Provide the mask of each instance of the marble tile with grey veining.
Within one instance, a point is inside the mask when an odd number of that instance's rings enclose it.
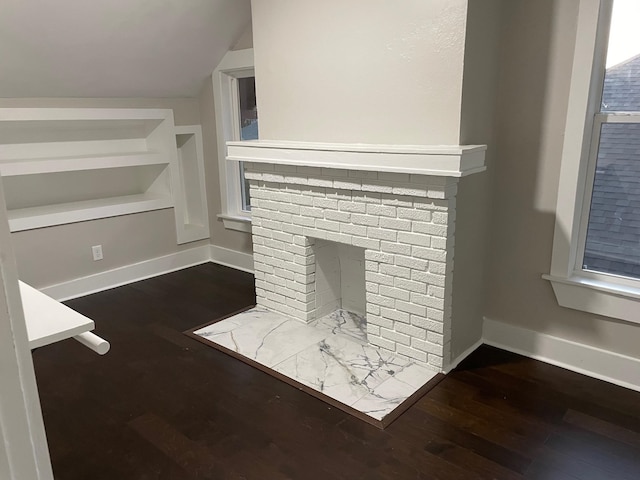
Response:
[[[326,331],[312,328],[298,320],[260,308],[254,308],[198,330],[194,333],[268,367],[272,367],[303,349],[320,341],[327,335]]]
[[[340,309],[319,319],[311,324],[318,328],[325,329],[336,335],[345,335],[362,343],[367,343],[366,320],[364,316],[346,310]]]
[[[389,352],[365,345],[343,336],[331,335],[322,341],[303,350],[279,364],[273,367],[274,370],[327,395],[347,405],[352,405],[363,397],[372,393],[381,383],[414,363],[414,361]]]
[[[386,380],[377,386],[368,394],[363,397],[350,406],[361,412],[378,420],[381,420],[390,413],[422,386],[435,376],[437,372],[414,363]]]

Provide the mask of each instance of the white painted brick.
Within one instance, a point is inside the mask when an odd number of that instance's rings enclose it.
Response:
[[[296,173],[298,168],[294,165],[290,165],[276,164],[275,167],[275,171],[283,173]]]
[[[366,213],[366,205],[362,203],[358,203],[349,201],[342,200],[344,201],[338,201],[338,206],[339,210],[347,212],[355,213],[359,213],[363,214]]]
[[[403,255],[411,255],[411,247],[410,245],[381,241],[381,250],[384,252],[393,253]]]
[[[380,227],[385,228],[397,230],[407,231],[411,231],[411,221],[402,219],[391,218],[387,218],[381,217],[379,223]]]
[[[324,215],[325,219],[330,220],[341,222],[345,222],[349,223],[350,222],[351,214],[347,212],[343,212],[331,210],[326,210]]]
[[[433,308],[428,308],[427,311],[427,318],[428,318],[435,321],[442,322],[443,322],[444,318],[444,313],[441,309]]]
[[[411,279],[411,272],[409,268],[388,264],[380,264],[380,273],[386,275],[393,277],[401,277],[407,279]]]
[[[423,362],[427,362],[427,353],[420,351],[404,345],[399,344],[401,345],[397,345],[397,352],[402,355]]]
[[[253,249],[254,253],[256,253],[268,256],[273,256],[273,249],[269,247],[262,245],[254,245]]]
[[[367,335],[378,336],[380,335],[380,327],[369,323],[367,323],[366,327],[367,331]]]
[[[311,228],[315,227],[315,221],[318,219],[315,217],[310,217],[302,216],[300,217],[293,217],[292,220],[295,224],[303,229],[301,233],[304,233],[304,227],[311,227]],[[287,224],[283,224],[283,229],[284,227]]]
[[[389,329],[393,328],[393,326],[394,322],[392,320],[375,315],[367,315],[367,324],[376,325],[374,326],[389,328]]]
[[[344,169],[327,168],[323,167],[321,169],[321,173],[323,176],[340,177],[347,177],[348,175],[348,170]]]
[[[292,234],[293,235],[302,235],[303,231],[303,227],[300,225],[288,224],[284,223],[281,228],[283,232]],[[313,219],[310,220],[314,221]],[[296,222],[295,220],[292,221]]]
[[[427,341],[428,341],[433,344],[439,345],[443,345],[443,335],[441,334],[429,331],[428,333],[427,331]]]
[[[413,257],[400,255],[396,255],[395,260],[395,265],[406,267],[415,270],[421,271],[425,271],[428,269],[429,261],[417,259]],[[382,249],[384,252],[384,245],[382,245]]]
[[[353,192],[353,198],[352,196],[354,202],[361,202],[369,204],[381,204],[381,194],[377,193],[369,192],[361,192],[355,191],[357,192]]]
[[[288,262],[292,262],[295,258],[294,254],[287,252],[283,250],[274,250],[273,256],[281,260]]]
[[[368,304],[366,305],[367,315],[380,315],[380,308],[378,305]]]
[[[286,302],[288,306],[300,310],[306,310],[307,306],[308,305],[304,302],[299,301],[294,298],[287,298]]]
[[[380,245],[380,241],[375,239],[362,238],[358,237],[353,237],[352,241],[352,245],[355,246],[368,249],[379,249]]]
[[[299,174],[308,175],[313,175],[317,176],[321,175],[321,169],[318,167],[301,166],[297,166],[297,171]]]
[[[304,227],[303,230],[303,234],[308,237],[316,238],[321,239],[326,239],[327,235],[327,231],[325,230],[312,228]]]
[[[294,273],[294,279],[297,283],[310,284],[315,284],[315,274],[310,274],[306,275],[302,274]]]
[[[410,346],[412,343],[412,339],[407,335],[391,330],[385,328],[381,328],[381,335],[382,337],[393,341],[399,344]]]
[[[352,202],[352,190],[331,189],[327,189],[326,197],[332,199],[336,199],[338,202],[343,201]]]
[[[283,213],[286,213],[295,215],[299,215],[301,207],[299,205],[295,204],[280,203],[279,206],[278,210]],[[290,220],[286,220],[281,216],[279,219],[282,221],[289,221],[290,223]],[[308,208],[310,207],[305,207]]]
[[[313,206],[316,207],[324,209],[329,209],[336,210],[338,207],[338,202],[336,199],[320,198],[313,198]]]
[[[267,238],[271,238],[272,236],[272,231],[268,229],[261,227],[253,226],[252,229],[252,233],[255,237],[255,235]]]
[[[385,284],[380,287],[380,294],[394,299],[399,299],[405,301],[410,301],[410,292],[396,288],[386,286]]]
[[[299,206],[313,206],[313,198],[311,197],[306,196],[298,194],[292,194],[290,197],[290,201],[295,204]]]
[[[272,257],[265,257],[264,260],[264,264],[272,266],[278,268],[284,268],[284,267],[286,263],[282,260]]]
[[[310,265],[315,263],[315,256],[313,255],[299,255],[289,254],[293,256],[292,262],[293,260],[296,264],[303,265]]]
[[[379,286],[377,283],[369,282],[365,282],[365,291],[370,293],[377,294],[379,293]]]
[[[292,272],[300,274],[305,275],[312,273],[315,273],[315,264],[309,265],[308,265],[289,264],[288,267]]]
[[[393,186],[392,193],[396,195],[412,196],[419,197],[425,197],[429,194],[425,188],[417,187],[407,187]]]
[[[371,294],[366,295],[367,302],[372,304],[386,307],[390,308],[394,308],[395,303],[393,298],[391,298],[379,295]]]
[[[431,211],[420,210],[413,208],[397,208],[397,214],[398,218],[420,221],[427,222],[431,221]]]
[[[322,209],[321,208],[311,207],[300,207],[299,212],[300,215],[303,216],[318,218],[324,218],[324,213]]]
[[[282,182],[284,178],[282,174],[268,173],[263,173],[262,178],[263,181],[273,183],[278,183]]]
[[[386,205],[409,208],[413,206],[413,203],[411,199],[407,199],[403,197],[399,197],[391,195],[385,194],[381,194],[381,204]]]
[[[387,339],[380,337],[372,336],[368,338],[369,343],[392,352],[396,351],[396,343]]]
[[[441,287],[430,285],[428,287],[428,295],[434,297],[441,299],[445,299],[445,289]]]
[[[308,185],[312,186],[321,187],[325,187],[332,188],[333,186],[333,180],[331,179],[319,178],[309,177],[308,180]]]
[[[337,180],[333,180],[333,187],[337,189],[341,189],[355,191],[361,190],[362,186],[362,182],[357,181]]]
[[[363,179],[362,186],[362,190],[366,191],[391,194],[393,192],[393,188],[388,183],[369,179]]]
[[[440,237],[433,237],[431,244],[431,247],[437,249],[446,250],[448,246],[449,247],[453,247],[453,237],[448,238]]]
[[[274,274],[279,277],[283,279],[292,281],[295,277],[295,275],[292,271],[282,268],[276,268],[278,269],[274,269]]]
[[[340,223],[338,222],[327,220],[317,219],[316,221],[316,225],[315,225],[317,229],[322,229],[327,231],[340,232]]]
[[[369,226],[378,226],[379,222],[379,217],[362,214],[355,214],[355,213],[351,215],[351,221],[353,224]]]
[[[446,263],[441,262],[437,262],[431,261],[433,262],[429,262],[429,269],[428,267],[429,272],[434,274],[445,275],[447,271],[447,268]]]
[[[378,272],[379,270],[379,263],[375,261],[365,261],[365,271],[368,272]]]
[[[285,303],[286,301],[286,297],[277,293],[272,292],[268,292],[267,291],[266,296],[267,299],[277,303]]]
[[[276,221],[275,218],[281,215],[279,212],[269,212],[267,216],[264,217],[262,223],[264,227],[273,231],[277,230],[281,230],[282,226],[282,221]],[[289,214],[282,214],[287,215]]]
[[[414,303],[425,306],[437,309],[444,309],[444,300],[440,298],[430,297],[430,296],[417,293],[411,293],[411,302]]]
[[[431,244],[431,236],[426,234],[403,232],[398,232],[398,242],[424,247],[429,247]]]
[[[449,217],[448,213],[442,212],[433,212],[432,215],[432,223],[436,224],[445,225],[448,223]]]
[[[388,319],[407,324],[410,324],[410,315],[405,312],[402,312],[395,309],[385,308],[387,307],[380,307],[380,315]]]
[[[367,235],[367,227],[362,225],[344,224],[340,224],[340,232],[352,235],[356,235],[366,237]]]
[[[426,234],[436,236],[446,237],[448,232],[447,226],[442,225],[438,225],[430,223],[420,222],[414,221],[412,225],[413,232]]]
[[[433,343],[415,338],[410,339],[410,344],[412,347],[425,352],[437,355],[442,355],[443,349],[442,345],[433,344]]]
[[[326,239],[329,241],[351,245],[352,243],[352,236],[347,234],[331,232],[328,232],[327,235]]]
[[[436,275],[420,271],[413,270],[411,273],[411,279],[417,282],[421,282],[422,284],[426,284],[444,287],[445,283],[445,277],[442,275]]]
[[[423,283],[418,282],[401,278],[394,278],[394,286],[403,290],[404,291],[415,292],[420,294],[424,294],[427,290],[427,286]]]
[[[428,334],[426,330],[412,325],[400,323],[395,323],[395,329],[397,332],[405,334],[422,340],[426,339]]]
[[[365,252],[365,260],[375,261],[376,262],[394,264],[394,256],[389,254],[376,251],[369,250]]]
[[[365,271],[365,280],[368,282],[374,282],[381,285],[393,286],[393,277],[387,275]]]
[[[284,250],[284,248],[285,244],[281,241],[272,239],[265,239],[263,244],[267,247],[274,249],[280,250]]]
[[[434,211],[440,211],[444,212],[448,211],[449,207],[449,203],[447,200],[429,199],[414,199],[414,207],[418,209],[422,209]]]
[[[414,304],[409,302],[403,302],[398,299],[395,304],[396,309],[400,311],[424,317],[427,313],[427,308],[423,306]]]
[[[412,246],[412,255],[418,258],[423,259],[435,261],[442,262],[446,261],[446,253],[442,251],[429,248],[425,248],[416,246]]]
[[[372,215],[382,216],[396,218],[396,207],[391,206],[387,206],[375,204],[368,204],[366,207],[366,213]]]
[[[283,180],[283,183],[287,184],[306,185],[308,184],[308,177],[297,175],[286,175]]]
[[[368,227],[367,234],[370,238],[374,238],[383,240],[391,242],[395,242],[397,237],[397,233],[392,230],[382,229],[374,227]]]
[[[412,315],[411,318],[411,324],[425,329],[437,333],[443,333],[444,324],[441,322],[430,320],[426,318]]]
[[[428,363],[433,366],[439,368],[437,369],[442,369],[443,367],[443,361],[442,357],[437,355],[432,354],[428,354]]]

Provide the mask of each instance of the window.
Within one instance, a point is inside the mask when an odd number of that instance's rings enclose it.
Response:
[[[226,228],[248,232],[251,231],[250,201],[248,183],[244,177],[244,167],[242,162],[233,162],[226,160],[226,142],[233,140],[252,140],[258,138],[258,122],[253,63],[253,49],[228,52],[212,75],[215,107],[216,111],[216,124],[222,212],[218,217],[222,219]]]
[[[638,306],[640,299],[640,40],[634,20],[640,15],[640,2],[632,0],[580,0],[579,15],[559,187],[551,274],[543,276],[551,281],[559,303],[564,306],[639,323]]]

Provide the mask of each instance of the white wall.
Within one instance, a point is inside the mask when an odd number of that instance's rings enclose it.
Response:
[[[326,0],[314,2],[293,0],[253,0],[252,5],[254,50],[261,139],[333,142],[393,144],[457,144],[459,138],[466,0],[441,0],[402,2],[387,0]]]

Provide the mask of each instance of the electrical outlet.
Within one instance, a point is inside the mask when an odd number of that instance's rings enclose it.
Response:
[[[97,245],[91,247],[92,252],[94,261],[102,260],[103,256],[102,245]]]

